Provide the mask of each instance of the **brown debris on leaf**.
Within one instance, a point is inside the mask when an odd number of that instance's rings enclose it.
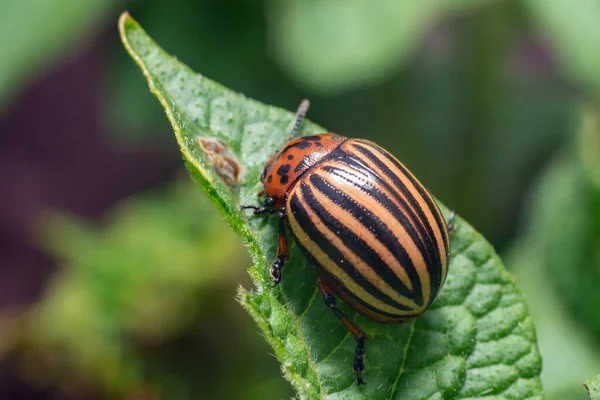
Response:
[[[242,173],[242,168],[236,157],[231,151],[225,142],[219,139],[197,136],[196,141],[206,156],[208,161],[213,167],[223,182],[231,188],[235,188],[240,182]]]

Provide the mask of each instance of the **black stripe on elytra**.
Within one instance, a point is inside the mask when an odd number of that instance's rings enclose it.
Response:
[[[429,195],[427,191],[412,175],[403,165],[390,154],[379,146],[375,145],[373,146],[379,151],[403,173],[417,189],[422,197],[423,197],[430,211],[433,215],[441,234],[446,254],[446,262],[448,263],[448,258],[450,253],[448,237],[446,233],[447,232],[446,223],[443,219],[439,208]],[[440,288],[439,283],[432,289],[432,295],[430,302],[431,304]],[[446,276],[448,272],[448,269],[446,265]],[[439,252],[438,247],[437,245],[436,248],[437,252]],[[440,279],[446,278],[442,277],[440,272]]]
[[[442,218],[442,214],[439,208],[429,195],[427,191],[412,175],[403,165],[390,154],[379,146],[375,145],[374,147],[378,150],[398,168],[399,168],[402,172],[418,190],[421,195],[425,200],[438,225],[443,237],[444,245],[447,254],[449,254],[449,247],[448,238],[445,233],[447,224]]]
[[[310,251],[303,246],[301,241],[290,228],[293,238],[297,246],[319,274],[324,276],[329,281],[335,283],[337,287],[347,295],[351,297],[359,304],[373,313],[389,318],[401,320],[409,318],[413,315],[412,314],[407,316],[398,314],[392,314],[379,310],[354,294],[324,268],[313,255]]]
[[[422,292],[419,278],[413,263],[404,247],[399,243],[398,239],[385,223],[370,210],[358,203],[340,190],[333,187],[319,175],[313,174],[310,178],[311,183],[322,193],[332,201],[350,212],[357,220],[361,227],[370,231],[394,256],[400,265],[406,272],[413,285],[412,291],[402,282],[390,267],[376,254],[372,248],[365,243],[356,235],[352,238],[361,245],[356,247],[350,240],[350,245],[357,255],[373,268],[378,275],[396,291],[401,295],[411,299],[419,305],[423,304]],[[382,199],[385,203],[384,195],[373,186],[364,184],[359,186],[341,174],[339,168],[326,165],[322,169],[354,185],[368,195],[374,198],[381,204]],[[401,214],[394,217],[410,232],[409,227],[405,226],[407,222]],[[346,237],[344,232],[341,236]],[[388,210],[393,214],[393,210]],[[348,173],[353,171],[344,171]],[[400,219],[404,219],[403,223]]]
[[[409,319],[416,317],[420,315],[420,313],[415,313],[414,311],[408,314],[404,314],[400,315],[396,314],[391,314],[380,310],[368,304],[362,300],[355,294],[343,286],[340,286],[344,294],[352,298],[356,302],[363,306],[372,312],[383,316],[387,318],[395,319],[395,322],[403,322]],[[326,276],[327,279],[332,279],[328,276]]]
[[[354,143],[352,147],[368,158],[372,162],[389,178],[390,178],[397,188],[408,201],[412,204],[421,221],[421,226],[427,234],[426,237],[427,246],[433,252],[434,262],[429,265],[433,267],[437,270],[430,272],[431,292],[430,302],[435,297],[441,283],[442,265],[441,256],[436,241],[434,232],[423,210],[418,204],[417,200],[406,186],[402,182],[378,157],[365,147]],[[426,202],[428,197],[423,196],[421,189],[421,185],[417,182],[412,182]],[[406,174],[406,169],[401,169],[402,173]],[[382,152],[387,158],[387,152]],[[429,210],[435,212],[434,210]]]
[[[380,185],[396,197],[396,195],[386,182],[376,176],[376,174],[367,167],[359,160],[349,154],[344,160],[337,160],[349,167],[355,169],[355,171],[349,171],[343,168],[329,165],[322,167],[328,172],[336,175],[352,184],[376,201],[392,215],[395,219],[405,230],[417,248],[424,261],[429,264],[432,260],[431,255],[421,237],[418,231],[421,227],[417,218],[409,207],[405,199],[401,197],[397,199],[400,204],[400,207],[394,202],[377,186]],[[396,235],[392,232],[394,240],[388,237],[383,243],[390,249],[400,264],[403,266],[413,285],[413,291],[418,291],[421,295],[421,278],[414,265],[414,261],[410,257],[400,242]],[[353,181],[343,174],[355,173],[360,172],[363,176],[357,176],[359,181]],[[383,223],[380,225],[375,225],[377,230],[371,230],[375,233],[382,227],[388,228]],[[371,181],[371,184],[367,184],[366,181]]]
[[[398,294],[416,302],[419,306],[423,305],[422,291],[418,277],[413,284],[414,291],[411,292],[367,242],[362,239],[352,228],[347,226],[340,221],[315,198],[310,187],[305,184],[301,188],[307,202],[329,230],[339,236],[343,242],[379,276],[382,280],[390,285]],[[347,196],[340,195],[339,191],[324,180],[319,175],[313,174],[308,178],[316,190],[336,204],[348,210],[354,215],[360,215],[360,206],[353,207]],[[408,255],[402,247],[403,254],[401,260],[405,262],[403,266],[408,264],[408,270],[416,271]]]
[[[347,165],[364,174],[364,178],[375,182],[380,185],[390,193],[401,204],[401,209],[396,206],[394,202],[390,202],[390,206],[394,210],[391,214],[398,215],[402,215],[406,220],[398,220],[407,230],[411,236],[412,240],[416,243],[425,262],[429,265],[435,262],[431,250],[433,246],[422,226],[420,219],[409,205],[408,201],[412,200],[414,208],[419,209],[418,204],[414,204],[416,201],[412,196],[404,197],[399,195],[397,191],[393,188],[372,169],[364,163],[361,159],[350,153],[340,148],[336,149],[335,160]],[[389,200],[388,196],[382,193],[381,195]],[[407,220],[407,224],[403,222]]]
[[[428,240],[427,236],[421,232],[421,235],[416,231],[422,228],[419,220],[407,203],[406,199],[399,195],[382,179],[378,177],[376,173],[366,166],[362,161],[348,153],[345,158],[336,160],[364,174],[365,179],[373,182],[373,185],[367,185],[364,180],[358,184],[343,177],[360,189],[364,191],[369,188],[368,194],[372,197],[388,210],[405,229],[418,249],[425,262],[429,264],[433,262],[432,255],[423,239]],[[375,185],[380,185],[391,193],[398,201],[402,208],[398,207],[384,192],[378,189]],[[333,166],[327,166],[323,168],[329,171],[344,171]],[[424,236],[422,240],[421,236]]]
[[[393,215],[403,217],[404,219],[396,218],[402,224],[411,238],[418,248],[421,255],[428,266],[437,264],[435,249],[426,232],[423,232],[423,226],[418,217],[408,203],[412,199],[403,197],[373,170],[357,157],[349,153],[345,153],[345,156],[336,160],[366,175],[363,179],[372,181],[386,190],[400,203],[401,209],[384,193],[380,191],[381,201],[378,196],[376,198],[380,203],[384,203],[383,199],[390,200],[386,203]],[[414,284],[415,275],[418,280],[417,286],[421,289],[420,275],[415,271],[412,275],[410,269],[406,269]],[[405,267],[410,267],[415,264],[410,264]],[[432,283],[430,276],[430,282]]]
[[[352,279],[358,285],[374,297],[387,304],[399,310],[406,311],[410,311],[413,309],[398,303],[383,293],[365,278],[343,255],[338,248],[333,245],[315,225],[310,218],[307,213],[297,194],[293,194],[290,203],[290,207],[295,219],[304,231],[331,260]],[[322,210],[322,207],[315,198],[311,190],[305,182],[300,183],[305,202],[321,220],[325,225],[329,225],[322,219],[327,217],[320,216],[318,211],[315,211],[315,205]]]

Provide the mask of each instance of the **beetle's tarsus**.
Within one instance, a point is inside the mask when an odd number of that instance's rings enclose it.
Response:
[[[357,385],[366,384],[362,377],[362,370],[364,370],[364,364],[363,357],[365,354],[365,347],[364,342],[365,338],[361,338],[357,340],[357,344],[355,354],[355,358],[353,368],[357,375]]]
[[[281,280],[281,268],[282,270],[284,264],[284,260],[282,259],[277,259],[273,264],[270,271],[270,274],[272,278],[273,282],[273,287],[277,286],[280,282]]]

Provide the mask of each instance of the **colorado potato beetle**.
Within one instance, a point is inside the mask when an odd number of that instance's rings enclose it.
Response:
[[[449,233],[452,229],[453,211],[447,223],[434,199],[406,167],[388,152],[376,144],[367,140],[346,138],[332,133],[317,134],[294,139],[309,106],[308,100],[304,100],[298,109],[296,121],[287,144],[268,160],[261,177],[266,197],[262,206],[243,206],[242,209],[252,209],[254,214],[277,214],[279,218],[279,232],[277,256],[270,271],[274,284],[281,282],[282,269],[289,256],[289,249],[286,237],[286,225],[298,246],[317,272],[317,285],[325,303],[353,335],[357,343],[353,368],[356,372],[358,384],[364,383],[363,378],[366,333],[337,307],[335,295],[366,318],[385,323],[401,323],[419,316],[431,305],[445,282],[450,254]]]

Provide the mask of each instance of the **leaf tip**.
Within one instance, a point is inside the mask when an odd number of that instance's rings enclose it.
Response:
[[[123,41],[124,42],[126,42],[126,31],[131,28],[139,27],[139,25],[131,16],[128,11],[124,11],[120,16],[119,18],[118,25],[120,34]]]
[[[118,25],[120,30],[122,31],[124,26],[125,25],[127,21],[132,19],[128,11],[124,11],[120,16],[119,18]]]

